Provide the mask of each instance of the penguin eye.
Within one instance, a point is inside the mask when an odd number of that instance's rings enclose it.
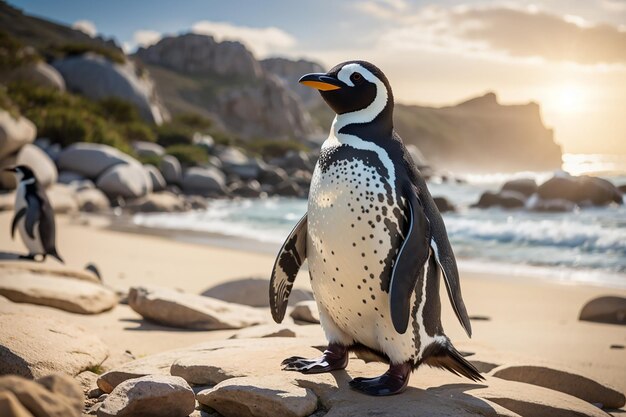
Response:
[[[360,83],[363,79],[362,75],[360,73],[356,72],[352,74],[350,78],[351,78],[352,81],[356,83]]]

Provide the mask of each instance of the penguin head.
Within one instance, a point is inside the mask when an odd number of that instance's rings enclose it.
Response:
[[[26,180],[34,179],[36,180],[34,173],[31,168],[25,165],[19,165],[14,167],[6,169],[5,171],[11,172],[15,173],[19,182]]]
[[[352,114],[361,116],[359,123],[367,123],[384,113],[391,117],[393,109],[393,95],[389,82],[381,70],[369,62],[363,61],[347,61],[336,66],[326,73],[313,73],[304,75],[300,78],[299,83],[319,90],[322,97],[329,106],[339,115]]]

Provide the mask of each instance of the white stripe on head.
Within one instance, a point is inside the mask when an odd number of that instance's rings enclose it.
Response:
[[[333,128],[336,133],[343,127],[349,124],[358,123],[367,123],[372,121],[383,111],[387,104],[388,98],[388,93],[385,84],[377,77],[364,67],[356,63],[344,65],[338,73],[337,78],[346,84],[350,87],[355,87],[350,78],[353,73],[357,72],[363,76],[366,80],[376,85],[376,95],[374,100],[370,105],[363,109],[352,112],[337,115],[333,124]]]

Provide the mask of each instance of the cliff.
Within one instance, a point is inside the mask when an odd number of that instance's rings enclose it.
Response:
[[[153,46],[139,49],[134,57],[147,67],[167,108],[174,114],[191,111],[209,116],[218,121],[228,129],[246,138],[295,139],[304,140],[316,130],[297,93],[289,89],[283,78],[265,69],[240,42],[216,42],[211,36],[188,33],[180,36],[165,38]]]

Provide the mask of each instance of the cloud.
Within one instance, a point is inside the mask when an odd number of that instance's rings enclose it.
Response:
[[[592,24],[577,16],[560,16],[537,10],[536,8],[518,9],[499,7],[479,7],[459,6],[452,8],[444,8],[436,6],[428,6],[415,11],[399,11],[394,14],[394,26],[387,29],[379,38],[379,44],[398,49],[435,49],[458,52],[465,54],[479,54],[502,58],[537,59],[556,62],[563,61],[585,65],[608,64],[626,64],[626,31],[607,24]]]
[[[357,9],[366,14],[383,19],[391,19],[397,16],[399,12],[402,12],[408,9],[409,5],[405,0],[369,0],[356,3],[355,5]]]
[[[296,44],[296,39],[288,33],[280,29],[275,27],[255,28],[242,26],[238,26],[225,22],[198,21],[192,27],[192,32],[211,35],[218,41],[227,40],[235,40],[243,43],[258,57],[265,57],[272,55],[288,53]]]
[[[83,32],[91,37],[95,37],[97,35],[97,31],[96,26],[93,21],[87,20],[78,20],[72,24],[72,28],[79,30]]]
[[[161,39],[163,35],[159,32],[152,30],[139,30],[134,32],[133,37],[133,44],[136,46],[147,47],[155,44]]]

